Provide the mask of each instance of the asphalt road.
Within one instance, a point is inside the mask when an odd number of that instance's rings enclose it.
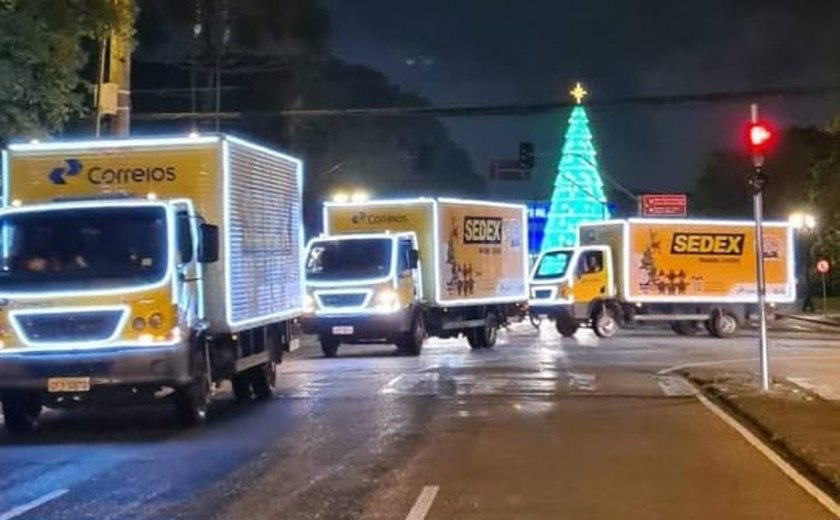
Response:
[[[723,341],[705,337],[681,338],[659,331],[622,332],[622,336],[602,342],[584,330],[577,340],[560,340],[549,326],[537,331],[523,323],[503,334],[497,348],[472,352],[463,341],[431,340],[420,358],[395,356],[390,346],[346,346],[336,359],[323,359],[313,345],[292,354],[282,366],[275,399],[242,407],[221,391],[208,426],[190,432],[177,429],[168,406],[47,413],[39,432],[24,442],[0,434],[0,519],[218,518],[223,519],[382,518],[450,518],[831,518],[815,501],[696,400],[681,381],[662,372],[672,366],[713,364],[750,366],[756,350],[754,337]],[[777,335],[771,344],[775,370],[806,380],[812,368],[826,381],[840,371],[840,337],[821,332],[790,332]]]

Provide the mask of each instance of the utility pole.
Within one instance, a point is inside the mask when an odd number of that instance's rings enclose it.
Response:
[[[103,37],[99,45],[96,84],[94,92],[95,117],[94,122],[94,131],[97,138],[101,136],[103,116],[111,116],[109,133],[120,136],[126,136],[130,134],[131,111],[131,56],[133,45],[131,27],[115,27],[108,35]],[[132,13],[127,23],[133,26],[134,0],[115,0],[124,5],[127,12]]]
[[[112,31],[110,39],[110,53],[109,82],[116,85],[117,93],[117,106],[111,129],[112,134],[119,136],[129,136],[131,126],[131,60],[132,44],[130,31]],[[133,0],[123,0],[131,3],[133,8]]]

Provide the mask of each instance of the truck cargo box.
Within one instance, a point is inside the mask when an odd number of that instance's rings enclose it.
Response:
[[[476,305],[488,303],[513,303],[527,300],[527,224],[526,207],[519,205],[443,198],[439,199],[424,199],[371,201],[362,203],[327,203],[324,208],[324,228],[327,235],[379,232],[413,232],[417,235],[425,300],[430,304],[442,306]]]
[[[3,184],[4,204],[25,205],[56,200],[87,199],[122,196],[176,201],[182,199],[190,202],[209,224],[218,226],[221,239],[220,261],[206,266],[204,283],[206,315],[213,332],[235,332],[295,316],[302,308],[302,272],[300,262],[302,251],[302,165],[298,159],[230,136],[205,136],[193,138],[140,139],[13,145],[6,154]]]
[[[721,302],[750,303],[757,302],[755,244],[755,226],[753,222],[655,219],[630,219],[626,221],[614,221],[581,225],[579,229],[580,246],[601,245],[610,246],[620,299],[627,302]],[[764,228],[764,252],[767,302],[786,303],[795,300],[795,279],[792,228],[786,223],[765,223]]]

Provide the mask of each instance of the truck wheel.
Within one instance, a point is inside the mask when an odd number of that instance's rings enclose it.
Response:
[[[555,325],[558,332],[561,336],[569,338],[573,337],[578,329],[578,324],[567,310],[561,310],[555,318]]]
[[[737,331],[739,326],[737,318],[732,313],[725,311],[716,311],[712,318],[712,333],[715,337],[722,338],[731,338]]]
[[[692,321],[676,321],[671,324],[672,329],[678,336],[692,336],[696,335],[699,331],[696,323]]]
[[[211,385],[207,338],[202,332],[190,338],[190,369],[192,376],[192,382],[176,387],[173,395],[176,415],[179,423],[185,426],[196,426],[206,422],[211,394]]]
[[[246,372],[235,374],[231,380],[232,391],[237,401],[244,402],[251,400],[252,397],[251,382]]]
[[[498,321],[494,313],[488,313],[485,318],[485,326],[473,328],[468,330],[467,335],[468,343],[472,349],[491,348],[497,343]]]
[[[404,353],[413,356],[417,356],[421,353],[426,336],[426,331],[422,315],[422,313],[418,312],[412,323],[409,331],[403,334],[399,341],[398,346],[399,350]]]
[[[190,384],[176,388],[174,397],[175,401],[176,416],[179,422],[185,426],[196,426],[204,423],[207,418],[210,396],[210,382],[206,377],[202,377],[201,379]]]
[[[24,435],[33,431],[37,425],[38,420],[42,407],[42,397],[38,392],[16,391],[9,390],[2,393],[2,404],[5,426],[8,432],[13,435]]]
[[[601,338],[609,338],[613,336],[617,333],[619,326],[618,320],[613,310],[607,305],[600,305],[598,309],[593,313],[592,322],[592,328],[596,335]]]
[[[322,335],[320,338],[320,342],[322,350],[324,357],[328,358],[332,358],[336,357],[338,349],[340,345],[340,341],[335,336],[329,335]]]
[[[276,363],[269,361],[269,362],[253,367],[246,372],[248,375],[254,395],[257,399],[264,400],[269,399],[273,396],[276,379]]]

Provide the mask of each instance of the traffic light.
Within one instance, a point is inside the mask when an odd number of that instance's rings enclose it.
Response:
[[[534,168],[535,164],[535,159],[534,155],[535,149],[533,142],[521,142],[519,145],[519,166],[523,169],[530,170]]]
[[[773,143],[775,137],[773,131],[767,123],[759,121],[755,122],[751,122],[747,127],[747,133],[746,137],[747,143],[750,153],[754,160],[763,160],[763,157]]]

